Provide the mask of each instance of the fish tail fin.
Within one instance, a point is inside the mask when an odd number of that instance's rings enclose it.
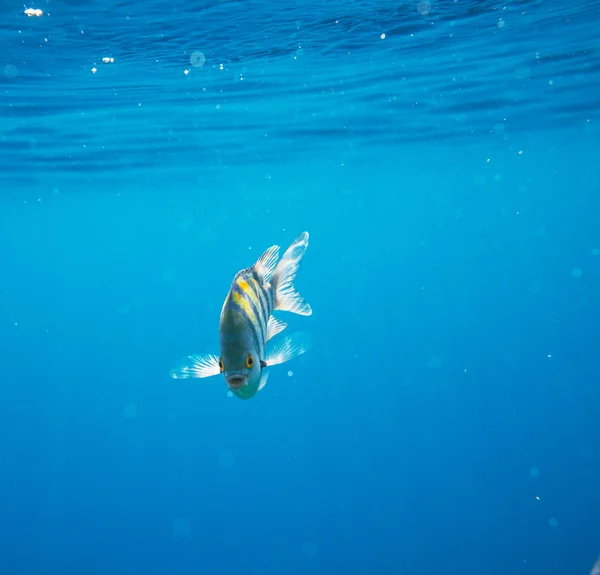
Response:
[[[293,282],[298,272],[300,263],[307,249],[309,236],[308,232],[302,232],[294,241],[286,251],[274,270],[271,282],[274,296],[274,310],[287,311],[301,315],[308,316],[312,314],[311,306],[305,302],[303,297],[294,287]]]

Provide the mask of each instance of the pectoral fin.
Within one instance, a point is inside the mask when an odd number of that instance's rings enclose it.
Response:
[[[267,354],[266,361],[266,365],[270,367],[284,363],[304,353],[310,349],[311,345],[311,339],[308,333],[298,332],[288,336],[270,348]]]
[[[210,354],[204,354],[200,355],[191,355],[182,360],[178,366],[171,370],[171,377],[175,379],[198,378],[204,378],[214,376],[220,374],[219,359],[216,355]]]

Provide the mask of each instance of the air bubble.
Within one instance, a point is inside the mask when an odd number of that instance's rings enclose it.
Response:
[[[173,523],[173,531],[175,536],[179,538],[186,538],[190,536],[191,532],[191,523],[189,519],[183,518],[177,518]]]
[[[134,404],[129,404],[124,407],[123,412],[123,417],[128,419],[132,419],[137,417],[137,408]]]
[[[206,59],[204,53],[203,53],[199,51],[196,51],[191,54],[190,58],[190,62],[193,67],[203,67],[205,63]]]
[[[14,78],[18,75],[18,71],[16,67],[14,65],[10,64],[4,67],[4,75],[8,78]]]
[[[230,468],[234,465],[236,460],[236,456],[234,452],[228,449],[221,449],[218,454],[218,460],[220,465],[225,468]]]
[[[417,9],[420,14],[424,16],[427,16],[431,10],[431,4],[429,1],[425,0],[426,1],[419,2],[417,6]]]

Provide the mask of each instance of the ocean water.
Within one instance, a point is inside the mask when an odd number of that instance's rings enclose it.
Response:
[[[0,13],[0,575],[329,574],[586,575],[600,554],[600,368],[599,363],[600,269],[600,2],[456,0],[240,1],[41,0],[32,5],[4,0]],[[172,380],[168,371],[186,354],[218,351],[218,315],[233,276],[274,243],[286,247],[302,230],[310,231],[310,244],[296,283],[314,310],[310,318],[280,314],[296,330],[312,333],[311,351],[271,371],[268,386],[248,402],[229,397],[223,379]]]

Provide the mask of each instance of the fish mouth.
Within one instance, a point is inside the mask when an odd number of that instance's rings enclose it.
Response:
[[[236,390],[240,389],[247,384],[247,376],[239,374],[232,374],[227,376],[227,385],[232,389]]]

